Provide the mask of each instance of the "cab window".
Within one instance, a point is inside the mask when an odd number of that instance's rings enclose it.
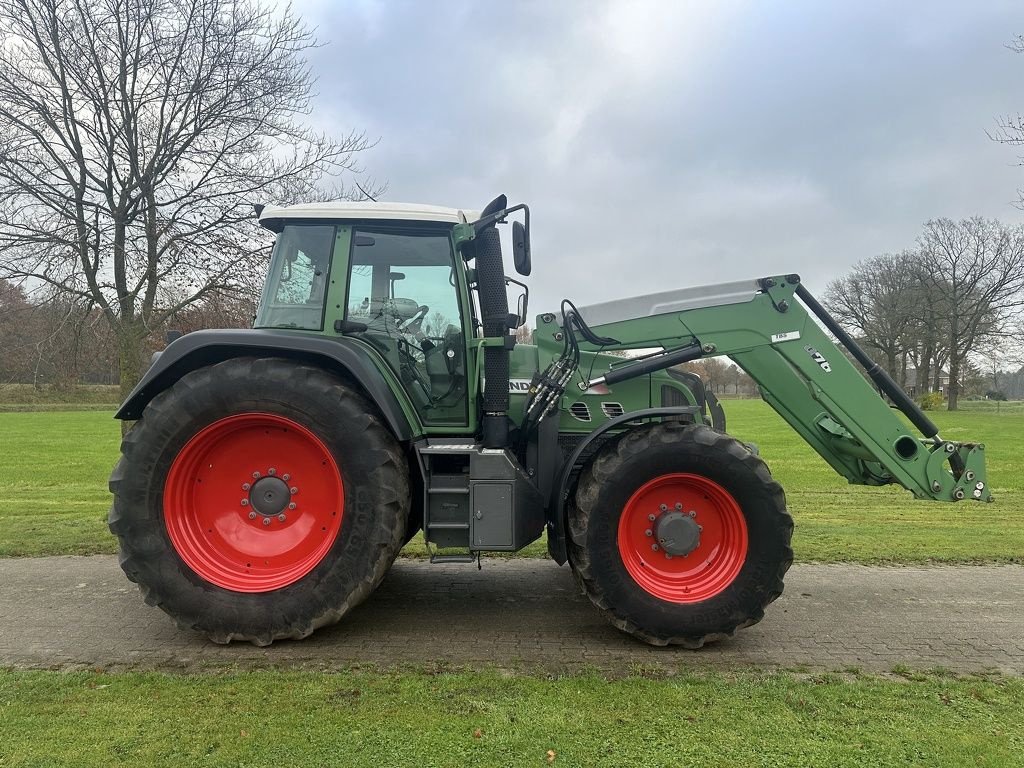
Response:
[[[310,330],[323,330],[325,295],[335,235],[334,226],[312,225],[287,225],[278,236],[272,254],[270,270],[257,313],[255,327],[292,328]]]
[[[362,228],[353,233],[346,319],[365,326],[366,330],[357,333],[380,351],[401,381],[425,424],[466,424],[466,395],[465,343],[452,246],[447,231],[390,231],[386,228]]]

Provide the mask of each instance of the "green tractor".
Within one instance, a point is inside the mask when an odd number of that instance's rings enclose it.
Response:
[[[677,369],[679,363],[726,354],[759,384],[764,399],[840,474],[854,484],[903,486],[921,500],[990,500],[982,445],[943,440],[930,420],[827,314],[794,274],[684,289],[578,307],[570,301],[535,318],[535,344],[519,344],[511,331],[525,323],[528,289],[505,272],[498,225],[511,222],[511,254],[518,274],[530,275],[529,209],[500,197],[478,214],[437,207],[380,203],[336,203],[258,208],[257,217],[277,237],[254,329],[191,332],[167,346],[116,415],[134,421],[109,484],[114,497],[108,525],[119,540],[121,566],[149,602],[218,643],[299,638],[340,619],[376,589],[403,545],[422,529],[433,562],[476,562],[485,552],[515,552],[546,534],[550,557],[571,568],[581,588],[614,625],[651,644],[697,647],[755,623],[783,590],[793,526],[782,489],[752,446],[728,436],[722,408],[697,377]],[[827,328],[865,369],[875,389],[824,332]],[[509,287],[519,299],[510,313]]]

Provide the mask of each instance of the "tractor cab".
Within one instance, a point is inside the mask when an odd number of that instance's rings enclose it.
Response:
[[[398,379],[424,427],[470,427],[478,416],[469,412],[469,398],[475,391],[468,379],[469,338],[498,334],[492,329],[485,334],[484,324],[495,315],[494,292],[482,297],[478,286],[481,264],[474,270],[467,265],[468,245],[476,238],[476,226],[492,228],[505,208],[503,198],[498,209],[492,205],[482,214],[432,206],[368,202],[339,202],[261,209],[259,223],[277,234],[267,279],[254,324],[256,328],[297,330],[360,339],[377,352]],[[489,283],[500,287],[501,301],[496,302],[504,335],[510,326],[499,242],[497,253],[487,256],[482,272],[490,270]],[[517,222],[512,231],[517,267],[529,274],[527,229]],[[518,315],[511,327],[526,320]]]

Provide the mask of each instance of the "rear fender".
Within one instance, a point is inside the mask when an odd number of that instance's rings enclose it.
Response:
[[[374,362],[371,352],[358,342],[342,337],[325,337],[268,329],[229,329],[198,331],[181,336],[155,357],[152,365],[116,413],[115,419],[136,420],[141,418],[146,405],[160,393],[191,371],[237,357],[281,357],[311,364],[336,373],[354,382],[378,408],[395,437],[401,441],[408,440],[420,432],[419,425],[411,420]]]

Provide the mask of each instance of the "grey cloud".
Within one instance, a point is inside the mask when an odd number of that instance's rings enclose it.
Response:
[[[565,294],[583,303],[684,285],[738,279],[777,271],[800,272],[815,291],[859,259],[909,246],[926,218],[975,214],[1019,220],[1011,203],[1024,179],[1013,152],[985,137],[998,115],[1024,107],[1017,87],[1024,60],[1002,46],[1024,26],[1020,10],[1009,2],[826,3],[542,2],[499,5],[471,2],[307,3],[298,6],[326,44],[312,58],[321,89],[314,117],[322,127],[364,128],[382,142],[362,160],[375,176],[389,180],[389,199],[478,207],[501,191],[534,209],[534,309],[551,308]]]

